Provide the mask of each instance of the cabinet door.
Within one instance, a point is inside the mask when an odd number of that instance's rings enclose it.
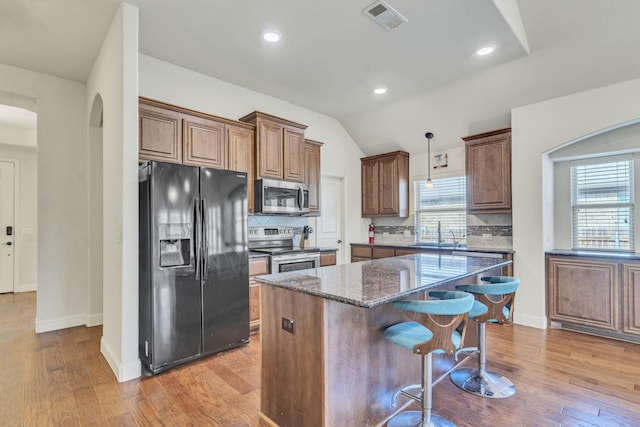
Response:
[[[378,160],[379,186],[379,214],[386,215],[398,215],[398,158],[394,156],[390,157],[382,158]]]
[[[139,160],[153,160],[177,163],[182,163],[182,137],[181,114],[177,112],[154,106],[145,104],[141,102],[139,106]]]
[[[225,127],[224,123],[193,116],[185,116],[183,122],[183,163],[187,165],[192,165],[223,169],[227,168],[226,153],[227,149],[226,146]]]
[[[471,213],[511,213],[511,144],[510,131],[476,139],[465,139],[466,145],[467,210]]]
[[[362,217],[369,217],[378,215],[379,211],[379,198],[378,181],[379,177],[377,160],[363,160],[361,168],[362,193],[361,197]]]
[[[622,284],[623,288],[623,332],[635,335],[640,337],[640,263],[625,263],[623,266]]]
[[[283,172],[282,179],[290,181],[303,182],[305,177],[305,149],[304,132],[290,127],[283,127],[283,152],[284,156],[283,161]]]
[[[259,329],[260,321],[260,283],[256,282],[253,278],[255,276],[269,273],[269,258],[267,257],[254,259],[249,261],[249,305],[250,325],[250,329],[253,333]]]
[[[383,258],[394,257],[395,255],[395,249],[389,248],[378,248],[374,247],[373,249],[372,247],[372,255],[373,259],[379,259]]]
[[[619,331],[619,293],[617,262],[596,261],[580,259],[573,257],[547,257],[548,315],[550,320],[598,328],[604,330]]]
[[[320,265],[321,267],[333,265],[336,265],[336,252],[322,252],[320,255]]]
[[[254,132],[250,129],[229,125],[227,125],[228,154],[227,158],[228,162],[228,169],[247,173],[248,195],[248,200],[249,212],[253,212],[253,204],[254,200],[253,193],[254,189],[253,180],[254,182],[252,165],[253,160],[254,138]]]
[[[309,204],[310,212],[320,214],[320,144],[315,142],[305,141],[305,166],[304,170],[305,178],[304,182],[309,185]]]
[[[256,167],[257,174],[256,179],[262,178],[283,179],[283,126],[266,121],[259,120],[258,123],[258,129]]]

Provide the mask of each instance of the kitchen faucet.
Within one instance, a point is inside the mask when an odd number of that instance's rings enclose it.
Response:
[[[453,230],[449,230],[449,231],[451,234],[453,238],[453,246],[456,247],[457,247],[458,243],[456,240],[456,238],[455,234]]]

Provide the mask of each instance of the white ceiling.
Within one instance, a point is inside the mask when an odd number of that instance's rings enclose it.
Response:
[[[142,53],[344,120],[475,74],[487,68],[518,59],[542,50],[583,33],[596,30],[604,24],[615,25],[617,19],[638,11],[637,0],[386,0],[409,21],[392,31],[386,31],[362,13],[371,0],[188,0],[129,0],[139,8],[140,22],[139,48]],[[87,79],[101,43],[119,4],[119,0],[0,0],[0,63],[6,64],[83,82]],[[260,38],[264,29],[277,28],[284,35],[278,45],[269,45]],[[479,58],[473,52],[483,44],[495,44],[496,53]],[[381,97],[372,94],[377,85],[387,86],[389,92]]]

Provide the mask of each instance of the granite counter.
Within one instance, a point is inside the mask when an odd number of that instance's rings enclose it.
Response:
[[[391,408],[391,396],[400,387],[420,380],[421,358],[404,348],[388,343],[383,336],[384,328],[407,319],[404,311],[394,308],[391,302],[400,298],[425,299],[430,289],[448,289],[465,280],[477,280],[477,275],[500,272],[511,260],[445,255],[414,254],[403,256],[256,277],[262,285],[261,306],[261,416],[266,425],[287,427],[310,426],[379,426],[397,410],[404,408]],[[446,374],[456,363],[452,356],[435,354],[433,358],[435,379]],[[475,346],[474,322],[469,322],[464,346]]]

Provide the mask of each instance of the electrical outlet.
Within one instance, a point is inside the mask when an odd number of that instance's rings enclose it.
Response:
[[[295,332],[295,321],[291,319],[285,318],[287,317],[282,317],[281,324],[282,322],[282,329],[292,334],[296,333]]]
[[[484,233],[482,236],[484,241],[491,241],[493,237],[494,236],[490,233]]]

